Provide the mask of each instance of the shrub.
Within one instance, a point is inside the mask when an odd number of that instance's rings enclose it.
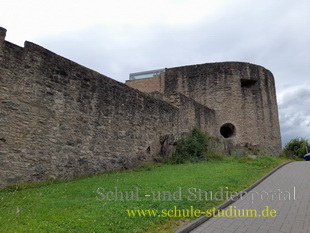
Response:
[[[209,158],[216,159],[220,159],[224,156],[217,152],[211,152],[210,147],[211,137],[207,135],[207,134],[196,128],[194,128],[188,136],[179,140],[177,143],[175,152],[168,161],[169,163],[173,163],[178,164],[186,162],[195,162]]]

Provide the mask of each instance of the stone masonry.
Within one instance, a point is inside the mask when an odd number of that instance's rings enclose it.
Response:
[[[154,91],[160,92],[165,96],[170,96],[176,93],[180,93],[215,111],[216,116],[216,120],[213,125],[213,131],[216,131],[215,137],[222,139],[226,150],[246,148],[253,151],[261,150],[273,155],[279,155],[281,148],[281,140],[274,78],[271,72],[263,67],[247,63],[239,62],[223,62],[221,63],[212,63],[172,68],[167,68],[164,73],[159,76],[152,78],[136,80],[132,80],[125,82],[130,86],[145,92],[149,92],[149,85],[156,81],[158,89]]]
[[[24,48],[5,41],[6,30],[0,27],[0,162],[0,187],[4,187],[10,184],[36,182],[51,179],[69,179],[83,175],[101,173],[105,171],[130,168],[151,160],[159,160],[171,154],[176,140],[188,132],[195,126],[212,133],[215,120],[215,115],[214,111],[181,94],[179,96],[180,105],[176,106],[162,100],[153,97],[84,67],[51,52],[31,42],[25,42]]]
[[[170,155],[174,148],[176,140],[187,134],[194,127],[198,127],[220,141],[226,151],[230,149],[255,146],[275,155],[279,153],[281,146],[273,77],[270,72],[261,67],[244,63],[219,63],[215,65],[205,65],[167,69],[165,73],[158,76],[154,86],[148,88],[148,93],[144,93],[73,62],[30,42],[25,42],[24,47],[20,47],[5,40],[6,30],[0,26],[0,188],[12,184],[37,182],[52,179],[69,179],[83,175],[97,174],[105,171],[124,169],[137,166],[147,161],[160,160]]]

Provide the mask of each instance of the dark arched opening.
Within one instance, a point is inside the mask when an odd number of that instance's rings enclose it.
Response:
[[[225,138],[230,138],[234,136],[235,136],[236,132],[236,129],[234,125],[230,123],[225,123],[227,124],[222,125],[220,129],[220,131],[221,135]]]

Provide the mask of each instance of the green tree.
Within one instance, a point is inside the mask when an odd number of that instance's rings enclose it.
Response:
[[[308,140],[304,138],[300,137],[298,137],[289,141],[285,146],[283,150],[283,151],[287,157],[291,157],[296,156],[300,158],[304,158],[302,157],[309,152],[310,152],[310,145]]]

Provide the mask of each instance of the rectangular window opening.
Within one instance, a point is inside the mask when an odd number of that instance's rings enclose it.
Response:
[[[254,86],[257,82],[257,80],[245,79],[240,79],[242,89],[243,88],[249,88]]]

